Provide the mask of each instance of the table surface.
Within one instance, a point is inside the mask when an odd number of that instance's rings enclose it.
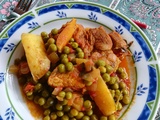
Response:
[[[105,5],[122,13],[128,17],[132,19],[137,20],[148,25],[148,28],[146,29],[142,29],[149,39],[154,48],[157,53],[159,58],[160,58],[160,51],[159,47],[160,39],[160,34],[158,34],[160,31],[160,1],[158,0],[86,0],[86,1],[95,2]],[[10,14],[10,11],[16,6],[19,0],[0,0],[0,20],[1,20],[7,16],[11,15]],[[67,1],[65,0],[40,0],[38,6],[42,5],[46,3],[61,1]],[[155,119],[156,120],[160,120],[160,108]],[[34,0],[32,5],[31,8],[35,5],[34,4],[39,0]],[[78,1],[83,1],[85,0],[76,0]]]

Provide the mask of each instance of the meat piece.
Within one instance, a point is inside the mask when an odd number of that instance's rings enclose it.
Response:
[[[116,54],[118,58],[122,60],[125,56],[131,55],[131,53],[128,48],[129,46],[125,40],[124,40],[120,34],[114,31],[109,34],[113,42],[113,48],[112,49],[115,54]]]
[[[90,39],[93,39],[91,40],[95,41],[95,45],[94,45],[97,50],[110,50],[111,49],[113,45],[112,41],[110,37],[106,32],[104,28],[101,26],[98,28],[89,29],[90,34],[91,32]]]
[[[118,67],[121,61],[120,60],[113,52],[112,50],[109,50],[105,51],[97,51],[92,53],[91,58],[94,62],[95,62],[100,59],[105,61],[106,63],[107,64],[113,67],[114,71],[117,70]]]
[[[126,48],[128,48],[128,46],[126,42],[122,37],[120,34],[115,31],[111,32],[109,35],[111,38],[113,42],[113,49]]]
[[[86,39],[85,35],[86,35],[85,29],[82,25],[78,24],[77,23],[77,27],[73,35],[73,37],[77,43],[78,43],[81,48],[84,48]]]
[[[92,37],[89,31],[87,30],[89,29],[85,29],[82,25],[77,24],[77,28],[76,31],[75,31],[73,36],[75,40],[83,50],[85,54],[85,58],[87,58],[91,55],[90,54],[92,51],[94,47],[95,40],[93,39],[92,38]]]
[[[85,85],[82,80],[81,77],[79,77],[80,72],[79,72],[77,68],[73,68],[75,69],[69,72],[63,73],[59,73],[57,67],[51,74],[48,80],[48,85],[50,85],[52,87],[57,87],[70,88],[75,90],[79,90],[85,87]]]

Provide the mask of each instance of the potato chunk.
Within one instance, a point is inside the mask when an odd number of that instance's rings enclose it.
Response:
[[[116,110],[116,105],[112,96],[108,88],[100,74],[100,73],[99,69],[94,69],[92,73],[95,73],[91,76],[97,77],[98,79],[96,84],[97,84],[96,90],[94,92],[94,96],[91,95],[96,104],[100,110],[103,114],[103,115],[107,116],[113,114]],[[92,90],[91,92],[90,90],[93,84],[88,89],[92,94]]]
[[[47,56],[44,44],[42,39],[41,36],[29,33],[23,33],[21,36],[22,45],[23,45],[25,52],[27,60],[32,76],[35,81],[36,81],[46,74],[47,70],[48,71],[50,67],[50,61]]]

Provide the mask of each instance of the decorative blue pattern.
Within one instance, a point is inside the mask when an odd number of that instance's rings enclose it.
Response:
[[[5,116],[7,117],[6,120],[14,120],[15,114],[12,110],[12,108],[8,108],[6,111]]]
[[[136,50],[133,54],[134,62],[139,62],[141,60],[142,56],[142,52],[137,52]]]
[[[101,13],[101,9],[99,7],[95,6],[89,6],[86,4],[74,4],[74,6],[73,4],[71,8],[74,9],[76,9],[89,10],[96,12]]]
[[[120,24],[117,28],[115,25],[115,31],[119,33],[121,36],[123,33],[123,29],[121,25]]]
[[[135,93],[139,96],[141,96],[146,93],[145,92],[148,88],[143,86],[143,84],[139,85],[137,88],[137,92]]]
[[[28,23],[28,25],[29,27],[27,28],[32,29],[39,27],[40,25],[36,22],[30,22],[32,23]]]
[[[69,8],[65,5],[63,4],[61,5],[48,7],[47,5],[47,8],[42,9],[38,11],[38,14],[39,16],[49,12],[55,11],[56,10],[67,9]]]
[[[62,12],[58,11],[57,10],[58,14],[55,16],[59,16],[57,17],[63,18],[67,17],[67,14],[65,12],[61,11]]]
[[[34,18],[33,16],[27,16],[22,19],[18,21],[20,22],[18,22],[14,25],[7,31],[8,33],[8,38],[4,38],[0,39],[0,52],[7,41],[10,36],[11,36],[23,25]]]
[[[149,83],[150,81],[149,86],[149,94],[147,100],[147,102],[155,100],[156,97],[156,93],[158,82],[157,74],[160,74],[158,73],[156,73],[156,69],[152,66],[148,66],[149,74]]]
[[[138,32],[131,32],[131,33],[137,41],[141,47],[142,49],[144,54],[147,61],[151,58],[152,54],[148,46],[145,41],[142,37]]]
[[[0,120],[3,120],[1,116],[0,114]]]
[[[96,13],[95,15],[92,11],[89,16],[88,14],[89,19],[95,21],[97,21],[98,17],[96,15]]]
[[[0,85],[4,80],[4,73],[0,73]]]
[[[148,66],[149,74],[149,80],[150,84],[149,82],[149,88],[148,97],[146,103],[142,112],[138,119],[139,120],[146,120],[146,118],[148,118],[151,113],[151,109],[149,108],[147,103],[154,101],[156,97],[156,92],[157,86],[158,82],[157,84],[158,80],[157,82],[158,79],[156,73],[156,69],[151,66]],[[156,106],[155,104],[154,106]],[[152,114],[154,114],[153,112]],[[158,107],[158,104],[157,105]]]
[[[8,47],[4,47],[4,50],[6,50],[6,53],[10,52],[14,49],[16,45],[13,43],[11,43],[6,46]]]
[[[146,105],[145,105],[143,110],[141,114],[137,120],[150,120],[148,118],[151,112],[148,106]]]

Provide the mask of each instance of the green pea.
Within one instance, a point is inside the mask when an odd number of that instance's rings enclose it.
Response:
[[[54,102],[54,99],[51,97],[49,97],[46,102],[48,104],[46,105],[52,106]]]
[[[84,84],[87,86],[91,86],[93,82],[91,81],[84,80]]]
[[[58,117],[62,117],[64,114],[64,112],[62,111],[57,111],[56,113]]]
[[[67,71],[71,71],[73,69],[73,65],[72,62],[69,62],[65,64],[65,67]]]
[[[44,75],[44,79],[48,80],[49,77],[51,73],[50,71],[46,71],[48,72]]]
[[[78,47],[78,43],[74,42],[72,42],[71,46],[75,49]]]
[[[90,116],[90,119],[93,120],[98,120],[98,119],[97,115],[93,114]]]
[[[74,108],[73,107],[70,111],[71,115],[76,116],[78,115],[78,111]]]
[[[70,42],[74,42],[74,38],[72,38],[71,37]]]
[[[110,92],[113,98],[115,95],[115,90],[110,90]]]
[[[55,112],[52,112],[50,116],[51,120],[56,120],[57,118],[57,116]]]
[[[54,44],[50,44],[47,50],[47,52],[48,54],[52,52],[56,52],[57,50],[57,46]]]
[[[110,115],[109,117],[108,115],[108,120],[116,120],[116,116],[114,115]]]
[[[66,92],[66,97],[65,95],[66,99],[71,99],[72,97],[72,92]]]
[[[50,116],[48,115],[44,117],[43,120],[50,120]]]
[[[54,35],[58,34],[58,29],[55,28],[51,30],[51,33]]]
[[[67,46],[66,45],[63,49],[63,53],[65,54],[69,54],[70,52],[70,48]]]
[[[72,118],[69,120],[78,120],[76,118]]]
[[[82,112],[78,112],[78,116],[77,114],[76,119],[81,119],[84,115],[84,113]]]
[[[106,64],[104,60],[98,60],[96,63],[97,68],[98,67],[107,65]]]
[[[31,96],[27,96],[28,101],[29,100],[33,100],[34,98],[34,96],[32,94]]]
[[[63,109],[64,112],[66,112],[70,111],[71,107],[72,106],[65,105]]]
[[[122,73],[118,76],[122,79],[126,79],[128,77],[126,73],[124,72]]]
[[[129,91],[125,88],[123,89],[122,90],[123,95],[128,95],[129,93]]]
[[[46,109],[43,114],[47,116],[48,115],[51,113],[50,109]]]
[[[78,58],[84,58],[84,52],[78,52],[77,55]]]
[[[37,83],[34,88],[34,91],[38,91],[42,89],[42,84],[41,83]]]
[[[115,90],[118,89],[119,89],[119,84],[117,83],[115,83],[110,87]]]
[[[62,105],[58,103],[57,103],[55,107],[56,107],[57,110],[62,110],[63,109],[63,105]]]
[[[102,76],[102,77],[105,82],[109,82],[110,80],[110,75],[108,73],[104,73]]]
[[[122,101],[123,103],[127,105],[128,103],[129,105],[130,101],[129,95],[124,95]]]
[[[38,101],[40,97],[38,95],[34,97],[34,103],[38,104]]]
[[[53,38],[49,38],[47,42],[48,45],[53,44],[55,43],[55,39]]]
[[[61,118],[61,120],[69,120],[69,117],[67,115],[63,115]]]
[[[67,54],[61,54],[60,58],[62,61],[63,58],[67,58]]]
[[[106,67],[106,72],[109,73],[113,72],[113,68],[109,65],[104,66]]]
[[[47,37],[48,35],[48,33],[46,32],[41,32],[41,36],[43,37]]]
[[[115,94],[119,96],[120,94],[121,96],[121,94],[120,90],[115,90]]]
[[[122,109],[122,105],[119,101],[116,107],[117,110],[121,110]]]
[[[93,114],[93,110],[91,109],[87,111],[86,110],[86,114],[89,116],[91,116]]]
[[[112,85],[116,83],[118,78],[116,77],[110,77],[109,85],[110,84]]]
[[[98,69],[101,71],[99,72],[103,74],[104,73],[106,73],[106,68],[104,66],[100,66]]]
[[[119,84],[119,88],[122,89],[126,88],[126,84],[124,82],[120,82]]]
[[[68,114],[69,118],[74,118],[74,117],[70,112],[66,113]]]
[[[87,107],[87,109],[91,107],[91,105],[92,105],[90,100],[85,100],[83,104],[86,109]]]
[[[81,48],[77,47],[79,48],[76,48],[76,52],[79,53],[79,52],[83,52]]]
[[[107,120],[107,117],[106,116],[102,116],[101,115],[100,120]]]
[[[28,96],[30,96],[34,94],[32,93],[34,92],[30,91],[25,94]]]
[[[64,98],[66,94],[64,91],[60,91],[58,94],[59,97]]]
[[[46,101],[45,98],[41,97],[40,99],[39,97],[38,103],[40,106],[44,105]]]
[[[120,74],[124,72],[124,69],[121,67],[120,67],[115,71],[119,74]]]
[[[47,90],[43,90],[42,93],[42,97],[47,98],[45,97],[49,97],[49,92]]]
[[[66,70],[65,69],[65,65],[63,64],[59,64],[58,66],[58,70],[60,73],[64,73]]]
[[[82,120],[90,120],[90,117],[85,115],[86,116],[83,116]]]
[[[61,61],[61,63],[65,64],[68,63],[69,59],[67,57],[63,57]]]
[[[59,101],[60,104],[63,105],[67,105],[68,104],[68,100],[67,99],[63,99],[63,101]]]

